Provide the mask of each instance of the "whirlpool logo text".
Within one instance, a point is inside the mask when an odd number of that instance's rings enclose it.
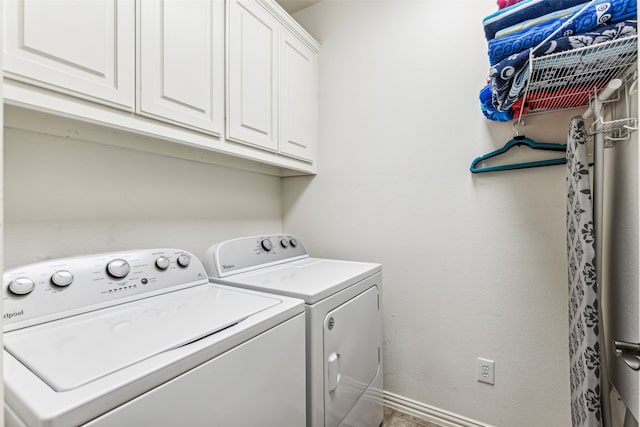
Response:
[[[3,315],[4,320],[9,320],[13,318],[13,317],[17,317],[22,315],[24,314],[24,310],[19,310],[21,311],[17,311],[6,313]]]

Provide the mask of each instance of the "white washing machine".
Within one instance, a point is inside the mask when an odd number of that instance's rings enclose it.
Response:
[[[380,264],[324,259],[310,257],[301,242],[291,235],[269,235],[241,238],[218,243],[207,250],[203,262],[212,282],[304,299],[307,325],[307,426],[316,427],[352,426],[357,427],[379,426],[383,420],[382,347],[381,312],[382,273]]]
[[[176,249],[152,249],[52,260],[8,270],[3,275],[5,417],[8,426],[215,426],[300,426],[305,424],[305,332],[304,305],[302,300],[211,284],[200,261],[190,253]]]

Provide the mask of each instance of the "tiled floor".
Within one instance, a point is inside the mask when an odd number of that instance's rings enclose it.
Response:
[[[382,425],[384,427],[441,427],[440,425],[429,422],[393,409],[384,406],[384,419]]]

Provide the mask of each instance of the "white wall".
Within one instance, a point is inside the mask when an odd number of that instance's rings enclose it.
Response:
[[[279,178],[111,146],[14,129],[5,128],[5,161],[4,166],[5,188],[5,266],[10,267],[49,258],[119,250],[158,247],[173,247],[188,250],[201,257],[208,246],[220,240],[246,235],[281,232],[281,191]]]
[[[301,177],[283,179],[284,229],[299,236],[313,255],[382,262],[384,275],[384,329],[385,387],[386,391],[496,426],[570,426],[567,327],[567,295],[565,221],[565,169],[559,166],[473,176],[468,170],[472,158],[502,146],[513,134],[511,125],[486,121],[479,110],[478,93],[487,77],[488,63],[481,19],[496,9],[495,0],[423,1],[395,0],[325,0],[296,14],[296,19],[320,41],[319,176]],[[569,119],[575,112],[530,117],[524,130],[528,136],[542,142],[565,142]],[[478,356],[496,361],[495,386],[475,382],[475,361]]]

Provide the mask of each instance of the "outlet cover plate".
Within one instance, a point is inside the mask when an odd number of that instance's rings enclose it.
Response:
[[[476,371],[476,377],[478,382],[483,382],[489,384],[494,385],[495,364],[496,363],[492,360],[481,358],[477,358]]]

